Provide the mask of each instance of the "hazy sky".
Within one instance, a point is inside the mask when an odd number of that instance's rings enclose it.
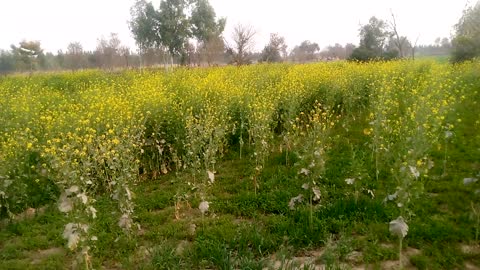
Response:
[[[240,23],[252,25],[257,31],[256,40],[257,44],[256,49],[260,50],[268,40],[269,34],[275,32],[285,36],[290,49],[304,40],[316,41],[322,49],[331,44],[352,42],[357,45],[359,24],[365,24],[372,15],[382,19],[391,19],[390,10],[396,15],[399,32],[413,40],[419,37],[418,44],[432,44],[436,37],[450,37],[453,25],[458,21],[467,3],[474,4],[477,0],[321,0],[209,0],[219,16],[227,17],[227,26],[225,34],[227,39],[234,25]],[[94,50],[98,37],[114,32],[119,33],[121,40],[132,48],[136,47],[127,25],[130,15],[129,10],[136,0],[0,0],[0,49],[6,49],[24,39],[41,41],[42,47],[47,51],[55,52],[60,49],[65,50],[70,41],[80,41],[86,50]],[[160,0],[153,0],[155,7],[159,6]]]

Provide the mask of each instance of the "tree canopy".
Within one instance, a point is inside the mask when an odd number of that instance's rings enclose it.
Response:
[[[157,47],[161,46],[161,41],[159,35],[158,22],[158,14],[153,5],[153,4],[144,0],[138,0],[132,7],[130,11],[132,19],[129,22],[129,26],[132,33],[137,44],[141,51],[145,51],[149,48]]]
[[[399,35],[396,29],[396,22],[391,23],[393,30],[391,30],[389,24],[382,20],[378,19],[375,17],[371,17],[368,24],[361,26],[359,30],[360,42],[359,47],[354,49],[349,59],[354,60],[361,61],[382,60],[386,60],[404,56],[407,49],[411,46],[407,38]]]
[[[287,46],[285,42],[285,38],[276,33],[272,33],[271,35],[270,33],[270,40],[269,42],[264,48],[261,55],[261,61],[266,62],[281,62],[283,57],[287,54],[286,53]]]
[[[130,29],[135,39],[138,46],[144,51],[151,48],[163,48],[167,50],[171,56],[182,56],[182,60],[186,54],[190,51],[189,38],[195,38],[200,43],[205,45],[213,40],[217,40],[224,30],[226,21],[223,17],[217,20],[214,9],[207,0],[161,0],[159,9],[155,9],[153,5],[145,0],[138,0],[131,9]]]
[[[291,53],[291,57],[294,61],[303,62],[315,60],[315,55],[320,49],[319,45],[316,43],[312,43],[311,41],[305,40],[299,45],[294,47],[294,48]]]
[[[216,19],[216,14],[213,8],[207,0],[196,0],[191,16],[191,28],[192,34],[199,42],[206,43],[210,40],[219,37],[223,32],[225,28],[226,22],[225,18]]]
[[[12,52],[16,60],[17,70],[28,70],[32,71],[37,69],[38,65],[41,63],[41,59],[43,56],[43,50],[39,41],[28,41],[24,40],[19,43],[19,46],[11,45]]]
[[[452,62],[459,62],[475,58],[480,56],[480,1],[474,7],[470,7],[465,10],[462,17],[459,21],[455,26],[455,35],[452,41]]]

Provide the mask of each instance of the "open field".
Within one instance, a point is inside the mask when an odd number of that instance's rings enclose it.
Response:
[[[402,242],[402,264],[407,269],[480,269],[480,61],[458,65],[422,60],[366,63],[362,64],[342,62],[295,65],[288,64],[189,69],[179,68],[167,73],[157,70],[138,70],[109,73],[98,71],[27,76],[18,75],[0,78],[0,245],[0,269],[64,269],[73,267],[103,269],[299,269],[399,269],[399,238],[389,232],[389,223],[401,215],[410,228]]]

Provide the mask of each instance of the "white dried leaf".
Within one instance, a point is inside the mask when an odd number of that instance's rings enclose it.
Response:
[[[476,182],[479,180],[476,178],[464,178],[463,180],[463,184],[466,185],[468,185]]]
[[[92,216],[92,218],[96,219],[94,218],[98,217],[96,215],[97,211],[94,207],[90,206],[88,209]]]
[[[355,178],[348,178],[344,180],[346,181],[345,182],[349,185],[353,185],[355,181]]]
[[[89,226],[86,224],[78,224],[78,228],[82,230],[86,233],[88,232]]]
[[[130,230],[131,227],[133,222],[131,218],[127,214],[123,214],[120,219],[118,223],[118,226],[123,229]]]
[[[99,239],[95,236],[92,236],[90,240],[92,241],[96,241]]]
[[[308,190],[309,188],[309,184],[308,183],[304,183],[301,187],[305,190]]]
[[[132,196],[131,192],[127,186],[125,189],[127,195],[127,199],[130,200],[132,200]]]
[[[161,167],[161,171],[163,174],[167,174],[168,172],[167,168],[164,162],[163,164],[162,162]]]
[[[407,235],[409,227],[408,226],[405,222],[402,216],[399,216],[398,218],[394,220],[389,223],[389,229],[390,233],[396,236],[404,238]]]
[[[215,176],[213,172],[208,170],[207,169],[207,173],[210,183],[213,184],[215,180]]]
[[[88,198],[85,193],[80,193],[82,194],[78,194],[77,197],[81,199],[79,200],[81,200],[83,204],[87,204],[88,200]]]
[[[410,171],[415,178],[417,178],[421,175],[420,174],[416,167],[412,166],[409,166]]]
[[[199,205],[199,210],[200,210],[202,214],[204,214],[208,211],[209,207],[209,202],[207,201],[202,201]]]
[[[299,173],[300,174],[304,174],[302,175],[308,176],[310,174],[310,170],[306,169],[307,168],[302,168]]]
[[[319,188],[317,187],[313,187],[312,190],[314,194],[314,196],[313,200],[315,201],[319,201],[321,198],[321,192]]]
[[[291,198],[290,203],[289,201],[289,205],[288,203],[290,209],[293,210],[295,209],[295,204],[298,203],[302,202],[303,200],[303,196],[304,195],[300,194],[298,196]]]
[[[78,186],[74,185],[72,186],[68,189],[66,189],[66,194],[69,195],[73,194],[78,193],[80,189],[79,188]]]
[[[395,200],[397,197],[398,193],[397,192],[393,193],[395,194],[387,195],[387,199],[390,201]]]
[[[64,229],[63,236],[64,239],[68,239],[68,238],[74,231],[76,227],[77,226],[73,223],[69,223],[67,224],[66,224]]]
[[[69,199],[65,193],[61,195],[60,200],[58,207],[59,211],[63,212],[64,213],[70,212],[73,208],[73,204],[70,198]]]
[[[367,193],[371,195],[372,198],[376,197],[375,196],[372,190],[368,189],[367,192]]]
[[[73,233],[69,235],[68,240],[67,247],[71,250],[75,250],[77,248],[80,237],[78,233]]]

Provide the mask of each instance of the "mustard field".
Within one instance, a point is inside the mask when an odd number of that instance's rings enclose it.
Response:
[[[87,71],[0,77],[0,219],[0,269],[63,269],[73,267],[91,269],[301,269],[364,269],[480,269],[480,193],[480,65],[478,61],[457,65],[422,60],[364,63],[335,62],[298,65],[286,64],[164,70]]]

